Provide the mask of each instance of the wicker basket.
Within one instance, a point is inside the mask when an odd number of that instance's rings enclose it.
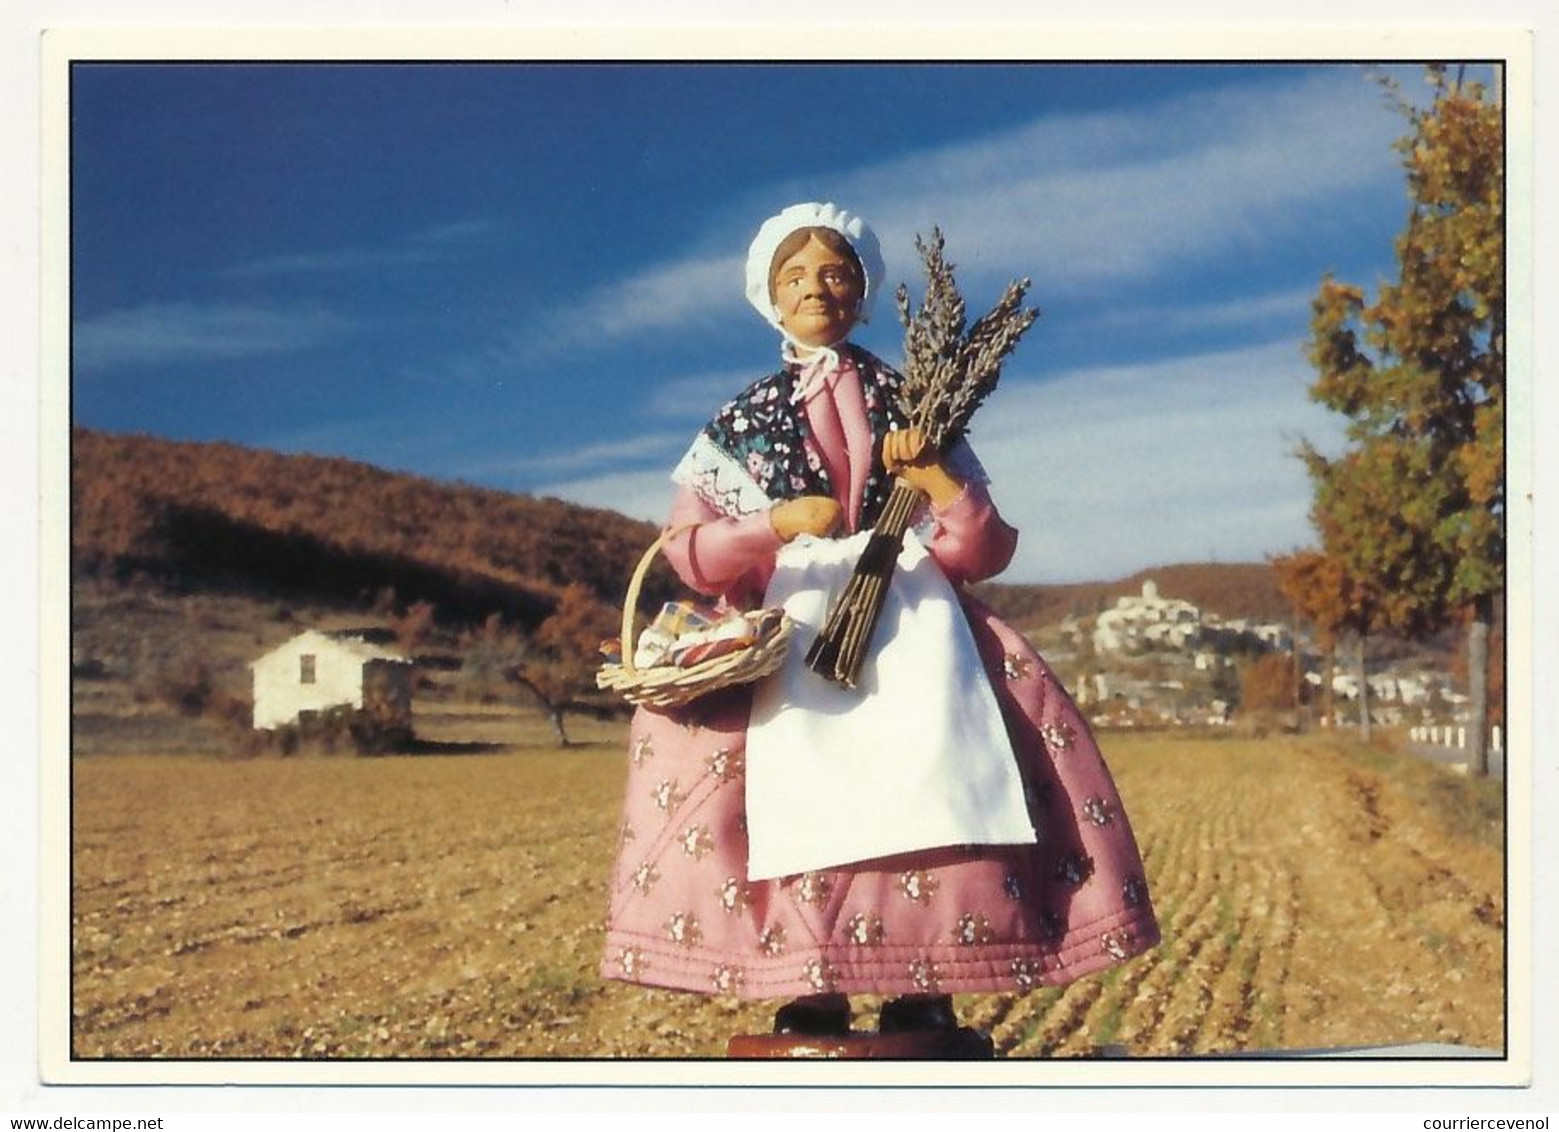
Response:
[[[632,704],[656,707],[680,706],[722,688],[753,682],[775,671],[783,661],[794,626],[789,617],[783,617],[777,630],[752,646],[685,667],[664,665],[641,669],[633,666],[634,641],[633,622],[642,584],[652,560],[665,542],[691,528],[688,524],[664,532],[645,552],[632,575],[624,605],[621,634],[622,663],[602,665],[597,674],[597,686],[618,692]]]

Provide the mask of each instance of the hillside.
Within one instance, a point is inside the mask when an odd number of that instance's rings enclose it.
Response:
[[[344,459],[286,455],[228,444],[179,442],[138,435],[107,434],[79,428],[72,431],[72,574],[108,580],[146,577],[171,590],[232,592],[360,607],[393,592],[396,602],[430,601],[442,620],[477,622],[495,612],[520,625],[533,626],[550,611],[565,584],[581,581],[611,606],[620,602],[632,566],[656,534],[653,526],[609,511],[393,473]],[[647,584],[645,602],[664,600],[676,587],[670,571],[661,570]]]
[[[562,586],[577,579],[612,606],[620,601],[630,568],[655,535],[653,526],[610,511],[400,474],[345,459],[283,454],[222,443],[179,442],[141,435],[110,434],[79,428],[72,432],[72,567],[77,575],[122,580],[139,574],[179,590],[221,590],[360,606],[392,588],[398,601],[431,600],[442,618],[476,622],[494,611],[529,627],[551,609]],[[1266,564],[1188,564],[1150,569],[1113,581],[1050,585],[987,584],[977,588],[981,598],[1017,624],[1034,627],[1093,612],[1154,578],[1162,591],[1229,618],[1283,619],[1285,607]],[[663,565],[652,576],[641,604],[651,607],[678,588]]]

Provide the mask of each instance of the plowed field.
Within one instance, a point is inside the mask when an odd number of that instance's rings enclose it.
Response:
[[[716,1057],[732,1033],[764,1031],[772,1008],[606,984],[595,976],[625,761],[619,725],[581,726],[590,743],[567,751],[542,746],[534,721],[444,719],[445,740],[460,733],[482,741],[480,754],[377,758],[224,759],[141,755],[78,757],[73,764],[73,1046],[76,1057]],[[1491,791],[1406,759],[1327,739],[1219,740],[1106,736],[1105,746],[1139,837],[1166,938],[1159,949],[1103,976],[1024,997],[970,996],[958,1000],[964,1018],[990,1030],[1005,1057],[1082,1057],[1114,1045],[1141,1056],[1438,1041],[1499,1049],[1504,1030],[1502,859]],[[871,1025],[871,1000],[860,999],[857,1025]],[[519,729],[536,745],[504,744]]]

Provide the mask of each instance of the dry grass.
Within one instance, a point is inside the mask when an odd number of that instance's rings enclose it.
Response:
[[[73,1049],[77,1057],[719,1057],[729,1034],[766,1029],[770,1008],[603,983],[595,974],[623,778],[622,725],[579,722],[582,747],[560,752],[537,714],[468,708],[418,719],[423,737],[491,753],[418,757],[225,760],[136,754],[74,761]],[[1112,973],[1027,997],[971,996],[959,1002],[966,1017],[990,1030],[1006,1057],[1083,1056],[1116,1042],[1141,1055],[1430,1041],[1500,1047],[1503,1027],[1503,870],[1498,848],[1444,820],[1446,789],[1426,803],[1421,767],[1384,754],[1361,759],[1331,740],[1215,741],[1114,736],[1106,746],[1143,846],[1166,937],[1161,948]]]

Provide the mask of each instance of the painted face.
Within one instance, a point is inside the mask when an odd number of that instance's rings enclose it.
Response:
[[[830,249],[814,237],[803,247],[780,264],[774,275],[774,296],[781,326],[796,340],[808,346],[829,346],[843,340],[855,323],[862,292],[854,266],[841,254]]]

